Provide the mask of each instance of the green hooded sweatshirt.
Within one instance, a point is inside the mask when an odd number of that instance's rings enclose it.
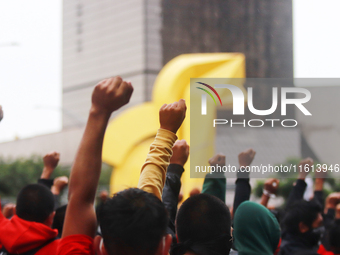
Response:
[[[234,239],[234,243],[239,255],[273,255],[279,243],[281,233],[279,223],[273,214],[264,206],[250,201],[244,201],[237,209],[234,218],[234,229],[233,233]]]

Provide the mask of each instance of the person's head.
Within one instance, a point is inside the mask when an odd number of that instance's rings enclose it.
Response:
[[[196,254],[207,254],[211,253],[218,254],[229,254],[232,242],[231,241],[231,221],[230,212],[227,206],[219,199],[213,196],[206,194],[199,194],[191,197],[184,201],[177,214],[176,223],[176,232],[179,244],[172,249],[171,254],[183,254],[188,251],[194,252]]]
[[[127,254],[132,255],[136,254],[141,255],[167,254],[171,244],[171,237],[166,235],[166,228],[168,224],[168,216],[165,208],[162,202],[154,195],[139,189],[131,188],[115,194],[112,198],[108,198],[101,208],[99,213],[100,217],[100,226],[102,234],[104,246],[104,254],[114,255],[118,254],[123,255]]]
[[[273,255],[278,249],[281,233],[279,224],[275,216],[264,206],[250,201],[245,201],[236,210],[234,218],[234,244],[240,255],[243,254],[250,254]]]
[[[321,209],[320,205],[313,200],[309,201],[301,200],[294,203],[287,209],[283,219],[282,224],[283,229],[289,233],[294,235],[303,234],[311,231],[322,226],[323,222],[321,213],[322,209]]]
[[[323,231],[322,227],[323,223],[323,219],[321,213],[322,210],[319,204],[313,200],[310,201],[300,200],[291,205],[286,211],[285,215],[282,221],[283,230],[290,234],[298,237],[303,239],[306,244],[309,244],[309,246],[313,246],[317,245]]]
[[[54,214],[54,197],[50,190],[46,187],[42,185],[38,184],[29,184],[22,189],[19,193],[17,197],[16,210],[16,215],[23,220],[36,222],[44,224],[48,226],[52,225]]]
[[[337,219],[327,232],[326,235],[325,242],[326,242],[328,246],[330,251],[334,252],[334,254],[340,254],[340,241],[339,243],[340,237],[340,219]]]

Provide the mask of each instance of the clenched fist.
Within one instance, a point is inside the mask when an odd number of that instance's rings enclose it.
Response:
[[[51,192],[55,195],[59,195],[62,190],[68,185],[68,177],[66,176],[61,176],[59,177],[58,177],[54,179],[54,183],[52,187],[51,188]]]
[[[313,164],[313,159],[309,158],[305,158],[299,162],[298,169],[299,173],[298,178],[301,179],[305,179],[308,174],[310,171]]]
[[[256,152],[252,149],[248,149],[248,150],[241,152],[238,156],[239,163],[240,167],[245,167],[250,166],[255,156]]]
[[[277,194],[277,190],[280,182],[278,179],[273,178],[266,180],[266,182],[264,184],[264,190],[265,190],[271,194],[275,194],[275,195]]]
[[[189,154],[189,146],[185,140],[177,140],[172,148],[173,154],[170,160],[170,164],[177,164],[183,166],[184,166],[187,161]]]
[[[177,131],[180,127],[185,117],[186,113],[186,107],[185,100],[181,99],[177,102],[175,102],[171,104],[165,104],[161,107],[159,112],[160,126],[163,129],[165,129],[170,131],[176,134]]]
[[[225,155],[221,154],[216,154],[216,155],[209,159],[209,162],[210,166],[225,166],[226,162],[226,160]]]
[[[92,96],[92,106],[91,110],[95,112],[102,113],[109,115],[114,111],[118,109],[128,103],[131,97],[133,90],[133,88],[130,82],[123,81],[121,77],[117,76],[117,77],[107,79],[102,81],[98,83],[94,89]]]
[[[55,169],[58,164],[60,157],[60,153],[54,151],[54,152],[49,153],[44,156],[43,158],[44,166],[51,169]]]

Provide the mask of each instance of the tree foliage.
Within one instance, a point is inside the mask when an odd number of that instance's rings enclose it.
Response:
[[[41,156],[33,156],[29,158],[22,158],[14,160],[8,159],[0,158],[0,193],[1,197],[16,197],[19,191],[26,185],[32,183],[37,183],[37,181],[40,177],[44,166],[43,161]],[[100,186],[104,186],[106,189],[109,185],[111,172],[112,168],[110,166],[103,164],[102,168],[102,172],[99,183]],[[51,178],[62,176],[69,176],[71,167],[62,167],[58,166],[54,171]]]

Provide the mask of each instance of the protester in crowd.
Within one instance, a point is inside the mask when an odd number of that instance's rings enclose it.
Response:
[[[300,170],[296,183],[293,187],[288,199],[286,208],[282,222],[282,242],[280,251],[280,255],[293,254],[297,252],[308,251],[316,252],[319,246],[319,242],[324,231],[323,225],[324,221],[322,213],[324,204],[323,201],[323,190],[324,178],[325,176],[322,169],[318,169],[315,180],[314,195],[313,199],[310,201],[303,200],[303,195],[306,188],[305,177],[311,172],[310,170],[313,165],[313,160],[310,158],[306,158],[299,163],[298,169]]]
[[[322,255],[339,255],[340,253],[340,196],[340,192],[335,192],[330,194],[329,194],[326,200],[325,207],[324,219],[325,233],[324,237],[322,239],[322,243],[319,247],[318,253]]]
[[[280,227],[278,222],[274,215],[264,206],[250,201],[242,202],[237,209],[234,216],[234,243],[239,255],[270,255],[277,254],[280,246]]]
[[[214,254],[218,255],[229,254],[232,245],[231,220],[229,208],[220,199],[208,194],[200,194],[191,197],[185,200],[178,211],[176,222],[176,232],[178,239],[178,244],[173,245],[170,255],[199,255]]]
[[[172,240],[170,235],[166,235],[166,229],[168,222],[167,214],[161,198],[166,176],[166,170],[169,164],[173,145],[177,138],[175,134],[181,125],[185,117],[186,108],[184,100],[170,104],[162,106],[159,113],[160,127],[154,141],[151,145],[146,161],[142,168],[138,189],[131,188],[118,193],[106,201],[100,214],[103,245],[100,236],[93,240],[96,227],[96,219],[93,205],[101,168],[101,155],[104,133],[111,113],[127,103],[131,96],[133,89],[130,83],[123,81],[119,76],[102,81],[96,86],[92,95],[92,104],[87,124],[71,173],[69,189],[69,202],[66,214],[61,243],[58,248],[58,254],[94,254],[93,245],[95,246],[97,254],[167,254]]]
[[[243,172],[239,171],[241,172],[237,172],[237,179],[235,183],[236,184],[235,191],[234,201],[233,205],[233,209],[232,218],[235,213],[239,205],[243,202],[249,200],[251,192],[251,187],[249,181],[249,172]],[[242,152],[238,155],[239,164],[240,168],[245,168],[251,165],[251,164],[254,159],[256,153],[253,149],[249,149]]]
[[[214,171],[216,172],[206,174],[206,176],[203,184],[202,193],[212,195],[220,199],[225,203],[226,193],[226,178],[223,172],[222,172]],[[215,166],[216,168],[217,170],[217,166],[223,167],[226,163],[225,155],[221,154],[217,154],[208,160],[210,166]]]
[[[54,179],[50,179],[59,162],[60,158],[60,153],[53,151],[54,152],[47,153],[43,158],[44,167],[38,183],[44,185],[49,188],[54,196],[55,200],[55,204],[54,208],[56,209],[60,207],[60,194],[65,187],[66,189],[66,187],[68,183],[68,177],[66,176],[61,176]]]
[[[284,255],[293,254],[298,251],[317,251],[322,232],[323,219],[321,214],[322,210],[321,206],[314,200],[308,201],[303,200],[299,200],[290,205],[286,210],[284,217],[282,221],[282,242],[280,251],[280,255]]]
[[[5,218],[0,212],[0,242],[3,254],[9,253],[14,254],[20,254],[28,252],[39,255],[48,254],[56,254],[56,251],[59,240],[55,240],[59,231],[51,229],[54,215],[54,197],[50,190],[46,187],[40,184],[31,184],[24,187],[18,194],[16,204],[16,214],[10,220]]]
[[[294,185],[291,191],[287,200],[286,207],[288,207],[295,202],[303,199],[303,196],[307,185],[305,181],[305,179],[309,173],[308,169],[310,169],[313,165],[313,161],[310,157],[305,159],[301,160],[298,165],[297,169],[301,170],[299,172],[297,180]]]
[[[175,232],[175,220],[176,218],[179,199],[178,198],[180,193],[181,185],[181,177],[184,171],[184,166],[188,159],[189,155],[189,146],[185,140],[179,140],[175,142],[175,143],[172,149],[174,154],[171,156],[170,163],[167,170],[166,177],[165,185],[163,190],[162,199],[164,205],[169,215],[169,224],[167,229],[167,233],[172,235],[172,243],[177,243],[177,240]]]

